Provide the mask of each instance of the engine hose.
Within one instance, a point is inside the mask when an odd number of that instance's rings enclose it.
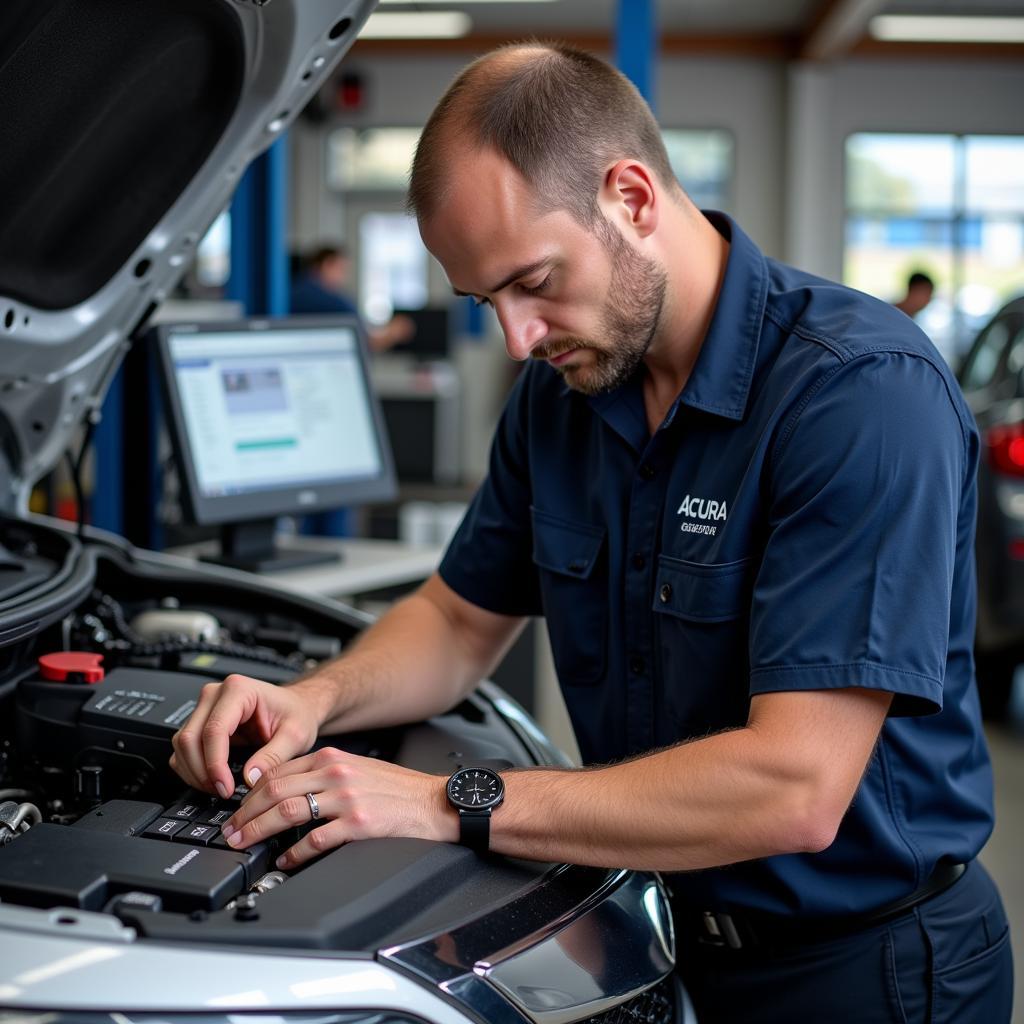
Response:
[[[119,603],[109,595],[104,594],[95,596],[101,608],[110,613],[115,628],[130,645],[130,653],[138,657],[161,656],[166,654],[191,652],[208,653],[237,658],[297,671],[301,670],[305,659],[301,656],[289,657],[264,649],[252,648],[246,645],[232,642],[221,643],[191,639],[186,637],[172,638],[157,642],[150,642],[136,632],[129,624]]]
[[[300,670],[303,663],[297,659],[236,643],[216,643],[205,641],[196,641],[186,638],[172,638],[164,641],[138,644],[131,643],[130,653],[138,657],[160,656],[166,654],[191,652],[216,654],[274,666],[296,671]]]
[[[42,821],[42,815],[39,809],[34,804],[26,803],[16,804],[12,801],[0,803],[0,846],[8,844],[19,834],[25,832],[32,826]]]

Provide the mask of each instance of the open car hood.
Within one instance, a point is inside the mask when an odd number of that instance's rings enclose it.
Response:
[[[23,513],[32,485],[59,461],[77,427],[97,410],[134,331],[165,298],[193,258],[198,241],[229,200],[248,164],[276,140],[345,54],[377,0],[61,0],[5,0],[0,7],[0,512]]]

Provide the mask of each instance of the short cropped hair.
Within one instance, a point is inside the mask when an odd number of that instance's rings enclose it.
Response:
[[[460,73],[436,106],[419,140],[411,170],[407,208],[421,220],[429,218],[444,197],[446,160],[454,142],[493,149],[510,162],[537,191],[541,209],[566,209],[581,223],[590,227],[598,216],[597,198],[605,168],[617,159],[634,158],[651,167],[666,187],[679,189],[654,115],[636,88],[618,71],[589,53],[562,44],[533,42],[504,46],[476,60]]]
[[[310,252],[306,261],[308,266],[315,269],[322,267],[324,263],[337,259],[347,259],[348,255],[345,246],[341,244],[327,244],[319,246]]]
[[[934,290],[934,281],[929,275],[921,271],[916,271],[910,274],[907,285],[908,290],[920,285]]]

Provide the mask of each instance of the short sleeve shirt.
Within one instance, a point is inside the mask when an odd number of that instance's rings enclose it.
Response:
[[[975,475],[980,443],[969,411],[943,359],[911,320],[883,302],[768,259],[730,218],[708,213],[731,246],[717,306],[692,374],[658,430],[648,430],[642,394],[642,368],[623,387],[595,398],[570,391],[547,363],[528,366],[513,389],[495,436],[488,473],[442,562],[441,577],[466,600],[500,614],[545,616],[561,686],[585,763],[608,762],[746,723],[752,696],[769,692],[864,687],[895,695],[877,749],[834,843],[822,853],[785,855],[677,876],[673,888],[697,906],[818,915],[855,913],[898,899],[926,880],[939,859],[968,860],[980,850],[992,828],[992,779],[973,680]]]

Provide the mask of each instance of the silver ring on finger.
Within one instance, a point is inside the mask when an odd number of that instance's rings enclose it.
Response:
[[[311,816],[311,820],[317,820],[320,815],[320,811],[318,803],[314,794],[310,792],[305,795],[309,805]]]

